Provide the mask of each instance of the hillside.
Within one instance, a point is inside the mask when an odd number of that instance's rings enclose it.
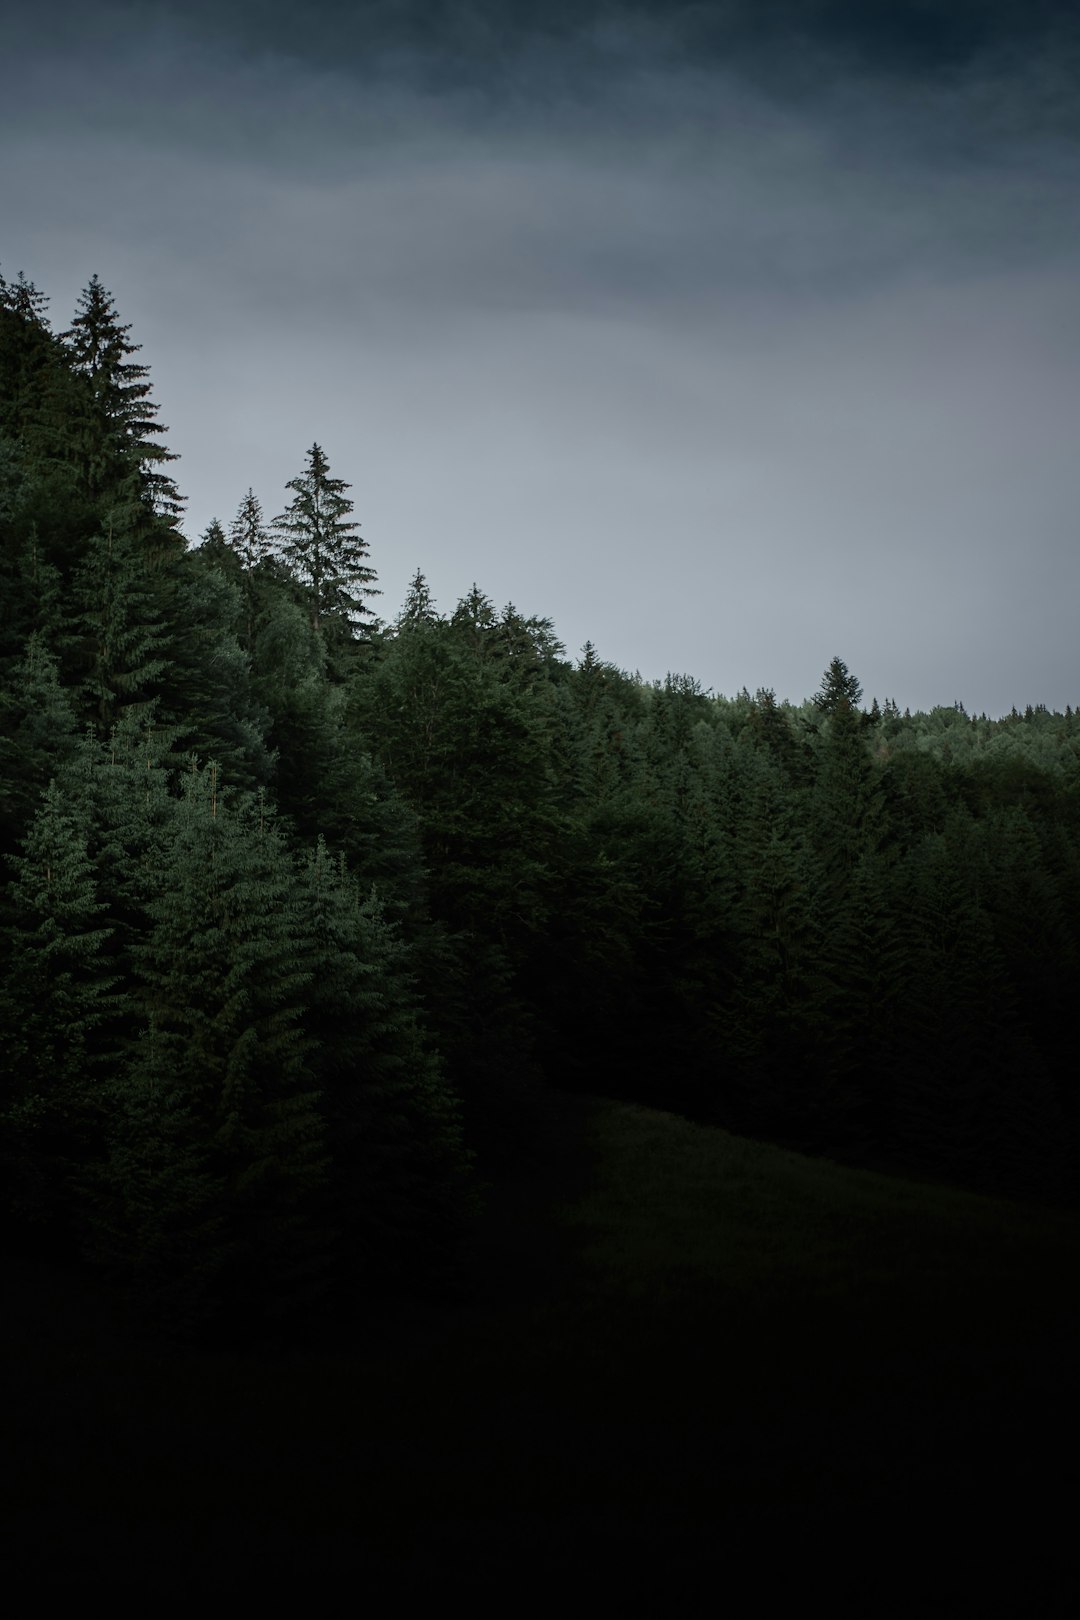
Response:
[[[1075,1452],[1073,1390],[1080,1218],[808,1159],[638,1105],[552,1093],[528,1155],[491,1186],[483,1225],[451,1298],[386,1301],[349,1326],[249,1352],[195,1351],[134,1331],[122,1308],[72,1275],[23,1261],[12,1274],[5,1379],[14,1426],[15,1493],[5,1512],[17,1570],[46,1583],[126,1584],[156,1595],[191,1587],[348,1581],[355,1592],[428,1590],[452,1581],[492,1595],[515,1583],[593,1573],[613,1595],[656,1582],[673,1596],[696,1576],[775,1593],[786,1579],[857,1595],[868,1566],[879,1584],[875,1613],[931,1587],[945,1611],[979,1594],[1025,1593],[1038,1614],[1066,1613],[1067,1483]]]

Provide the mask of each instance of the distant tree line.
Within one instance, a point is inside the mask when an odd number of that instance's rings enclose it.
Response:
[[[0,1158],[9,1241],[82,1256],[126,1281],[175,1327],[360,1306],[372,1289],[446,1277],[467,1231],[485,1169],[527,1142],[543,1083],[634,1098],[814,1152],[1039,1200],[1076,1201],[1080,1150],[1070,1024],[1080,977],[1080,716],[1037,709],[991,721],[951,706],[916,715],[864,701],[857,678],[834,657],[814,698],[794,707],[766,691],[716,698],[686,676],[648,684],[605,663],[590,644],[571,662],[547,620],[496,607],[477,587],[442,615],[418,571],[396,620],[375,617],[376,578],[347,491],[316,443],[273,521],[252,490],[192,548],[145,370],[102,282],[90,281],[69,330],[53,333],[44,296],[23,276],[0,284],[0,928]]]

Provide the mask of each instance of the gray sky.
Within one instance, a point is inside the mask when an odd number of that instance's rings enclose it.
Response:
[[[1080,132],[1077,40],[1052,5],[929,6],[873,7],[876,31],[840,0],[658,8],[314,4],[299,16],[280,5],[45,4],[6,30],[0,70],[0,267],[38,282],[62,330],[90,274],[101,274],[149,365],[194,540],[214,515],[227,524],[250,484],[273,517],[314,440],[349,482],[391,618],[417,565],[447,611],[475,580],[496,602],[551,616],[571,656],[590,638],[604,658],[651,678],[682,670],[719,692],[764,686],[801,701],[839,653],[872,693],[915,708],[961,700],[971,712],[1080,702],[1075,618],[1080,578]]]

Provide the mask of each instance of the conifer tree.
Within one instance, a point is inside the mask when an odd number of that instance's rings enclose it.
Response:
[[[250,486],[230,526],[228,540],[245,570],[253,570],[268,559],[273,553],[272,537],[264,519],[261,504]]]
[[[355,633],[373,618],[367,600],[378,593],[375,584],[377,576],[367,561],[368,546],[359,533],[358,524],[349,517],[354,505],[345,492],[352,486],[330,475],[329,462],[318,443],[308,453],[306,471],[285,485],[295,497],[273,523],[282,540],[282,556],[308,590],[312,626],[318,631],[329,616],[339,616]]]
[[[853,710],[858,710],[862,697],[862,687],[858,680],[849,670],[843,659],[834,656],[824,675],[821,686],[814,699],[815,706],[824,714],[833,714],[840,704],[846,704]]]
[[[230,566],[227,560],[235,557],[221,522],[215,517],[209,523],[199,539],[198,548],[204,552],[205,560],[211,561],[224,572]]]
[[[14,283],[9,283],[0,273],[0,306],[8,310],[22,320],[48,332],[50,325],[47,310],[49,300],[21,270]]]
[[[90,846],[101,893],[108,906],[107,919],[115,931],[119,970],[131,977],[130,949],[149,927],[149,903],[157,896],[166,869],[162,854],[175,813],[173,778],[178,763],[174,754],[175,735],[154,720],[153,712],[125,709],[107,737],[96,741],[90,735],[62,775],[64,790],[85,806],[90,828]]]
[[[972,825],[965,815],[952,815],[941,834],[930,834],[910,853],[897,877],[903,897],[906,949],[900,963],[900,1015],[891,1049],[883,1055],[884,1080],[890,1094],[894,1140],[902,1156],[935,1174],[968,1181],[976,1173],[980,1099],[987,1076],[1012,1040],[1012,998],[1000,952],[970,867]]]
[[[71,328],[62,335],[77,374],[86,378],[91,387],[97,420],[96,444],[87,446],[91,488],[96,494],[107,490],[124,467],[135,467],[142,487],[155,511],[172,524],[179,518],[184,502],[173,479],[162,470],[165,463],[179,459],[155,438],[168,430],[156,420],[158,406],[150,401],[149,368],[128,359],[142,348],[127,338],[132,326],[120,322],[112,295],[95,274],[80,297]]]
[[[255,690],[250,658],[243,645],[248,613],[247,581],[223,536],[217,561],[225,561],[225,567],[215,566],[213,539],[180,557],[171,571],[173,588],[168,603],[171,671],[158,708],[161,718],[176,730],[178,745],[204,758],[216,758],[229,785],[252,789],[269,784],[274,765],[266,740],[271,718]]]
[[[452,1257],[468,1206],[466,1163],[457,1106],[422,1026],[408,949],[375,897],[364,898],[356,881],[320,838],[307,861],[304,885],[312,953],[312,985],[307,1014],[331,1161],[326,1193],[326,1225],[335,1232],[335,1273],[347,1285],[395,1281],[443,1267]]]
[[[885,837],[884,796],[880,780],[880,769],[870,752],[860,717],[846,697],[840,697],[829,712],[818,740],[815,778],[808,803],[810,825],[830,872],[837,883],[845,882],[862,854],[876,853]]]
[[[396,630],[400,631],[432,624],[438,620],[438,616],[427,580],[419,567],[410,582],[402,609],[395,623]]]
[[[456,632],[456,640],[459,645],[468,646],[479,657],[488,656],[491,650],[491,633],[497,624],[497,613],[493,602],[474,581],[470,590],[457,604],[450,621]]]
[[[77,429],[85,399],[69,369],[62,344],[52,333],[47,312],[48,298],[20,274],[16,283],[6,283],[0,276],[0,432],[11,437],[22,453],[26,473],[38,481],[61,465],[70,479]],[[54,501],[57,492],[53,488],[49,494]]]
[[[48,650],[43,635],[36,631],[28,640],[22,659],[12,669],[0,693],[0,854],[12,849],[17,838],[23,833],[49,782],[79,748],[75,716],[67,693],[60,684],[57,663]]]
[[[44,313],[44,299],[28,285],[17,294],[12,285],[0,279],[0,428],[10,440],[12,447],[21,446],[25,450],[27,433],[40,409],[45,375],[55,359],[56,346]]]
[[[115,1058],[115,1043],[102,1040],[120,1005],[119,980],[106,947],[111,935],[88,846],[89,831],[85,808],[54,782],[47,790],[18,856],[12,857],[15,878],[5,898],[11,925],[5,930],[3,988],[0,992],[0,1140],[18,1216],[36,1223],[65,1226],[70,1222],[72,1185],[80,1169],[95,1151],[100,1122],[102,1080]]]
[[[65,600],[66,622],[63,634],[64,663],[78,682],[90,717],[106,731],[128,705],[146,706],[162,693],[172,666],[169,600],[172,574],[183,556],[140,498],[131,496],[108,504],[72,577]]]
[[[819,902],[822,881],[820,865],[784,793],[782,768],[772,752],[751,747],[747,751],[745,778],[740,787],[731,860],[737,879],[731,923],[736,936],[735,969],[730,996],[715,1017],[731,1059],[732,1085],[730,1096],[735,1126],[751,1132],[821,1142],[825,1096],[832,1078],[835,987],[827,974],[827,923]]]
[[[243,807],[222,792],[215,766],[186,773],[183,796],[163,830],[157,892],[146,905],[151,927],[133,947],[142,1028],[111,1101],[107,1162],[97,1220],[98,1251],[115,1265],[132,1268],[142,1287],[158,1295],[167,1310],[192,1316],[249,1309],[260,1314],[286,1312],[318,1289],[326,1256],[311,1220],[312,1202],[324,1178],[323,1137],[302,1021],[311,973],[292,863],[266,804]]]

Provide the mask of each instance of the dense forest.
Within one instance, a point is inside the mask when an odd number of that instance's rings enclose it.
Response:
[[[359,1309],[372,1292],[451,1278],[492,1165],[513,1159],[547,1085],[647,1103],[789,1148],[1044,1203],[1076,1203],[1080,1179],[1077,1084],[1069,1037],[1080,975],[1080,715],[1037,708],[999,718],[866,702],[857,676],[834,656],[815,695],[796,706],[765,690],[717,697],[683,674],[652,684],[607,664],[591,645],[570,660],[549,619],[494,605],[478,586],[440,613],[419,571],[396,618],[379,619],[375,571],[345,483],[316,443],[283,472],[279,514],[238,488],[236,515],[190,544],[146,369],[105,285],[92,278],[66,331],[53,331],[44,294],[22,275],[0,283],[0,945],[0,1142],[5,1240],[18,1250],[72,1256],[129,1286],[158,1320],[179,1331]]]

